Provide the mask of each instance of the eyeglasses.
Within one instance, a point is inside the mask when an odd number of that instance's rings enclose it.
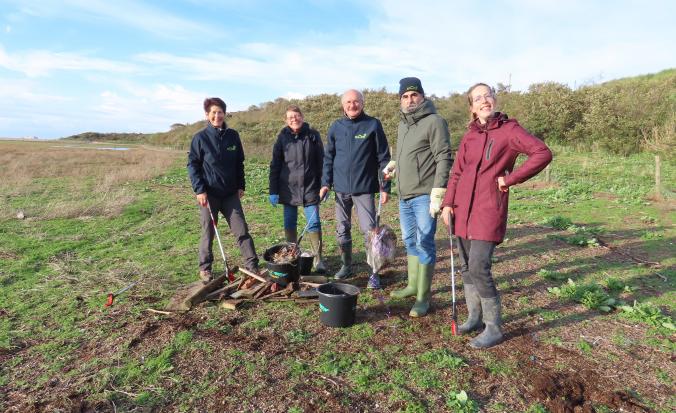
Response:
[[[485,95],[479,95],[473,98],[473,102],[475,103],[479,103],[483,101],[493,100],[495,99],[493,95],[491,94],[487,94]]]
[[[290,115],[285,118],[288,120],[298,120],[303,118],[302,115]]]

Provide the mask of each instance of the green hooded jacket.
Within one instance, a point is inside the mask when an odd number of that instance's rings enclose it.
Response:
[[[404,199],[409,199],[420,195],[429,194],[433,188],[446,188],[449,174],[453,161],[447,122],[437,113],[433,103],[425,98],[422,104],[411,113],[404,113],[400,111],[400,121],[398,127],[398,136],[396,148],[396,176],[399,195]]]

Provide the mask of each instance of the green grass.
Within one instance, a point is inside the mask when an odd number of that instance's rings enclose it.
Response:
[[[136,197],[117,214],[60,218],[2,219],[0,227],[0,348],[6,355],[0,369],[0,387],[38,394],[57,376],[68,377],[90,403],[114,401],[119,410],[188,410],[223,393],[212,382],[232,389],[225,401],[261,397],[269,390],[265,375],[276,374],[277,384],[312,399],[313,392],[334,391],[330,379],[339,385],[346,410],[357,398],[390,411],[442,411],[453,408],[520,410],[538,411],[539,406],[506,399],[488,403],[486,395],[476,393],[470,366],[478,365],[495,378],[519,380],[520,370],[511,359],[478,355],[467,348],[467,337],[451,335],[448,307],[438,306],[432,316],[444,317],[445,323],[411,320],[406,315],[413,300],[387,300],[394,313],[405,314],[387,319],[362,317],[356,325],[335,331],[318,324],[316,304],[274,303],[246,305],[236,312],[225,313],[215,306],[197,309],[192,324],[173,324],[173,319],[147,314],[146,308],[163,308],[177,287],[196,280],[197,245],[200,234],[196,207],[181,158],[172,169],[154,179],[124,186]],[[622,158],[594,153],[580,154],[556,147],[551,187],[534,189],[518,186],[511,190],[509,240],[498,249],[497,265],[526,265],[536,259],[538,268],[527,267],[520,279],[512,279],[512,274],[495,273],[499,288],[510,296],[516,288],[526,290],[505,309],[520,322],[527,317],[544,321],[546,329],[539,333],[543,343],[574,348],[603,360],[620,356],[602,353],[583,339],[564,337],[561,325],[584,327],[569,303],[580,303],[579,308],[599,309],[611,298],[617,300],[608,315],[614,322],[645,326],[647,332],[641,342],[620,329],[604,341],[620,354],[646,344],[660,351],[673,351],[673,312],[676,308],[676,260],[669,244],[676,236],[674,211],[660,207],[648,198],[652,190],[649,155],[634,155]],[[247,189],[243,204],[258,253],[283,239],[281,209],[267,204],[267,162],[247,160]],[[579,235],[611,241],[624,240],[643,257],[662,264],[660,269],[596,257],[574,256],[577,251],[597,251],[594,243],[568,242]],[[3,211],[87,194],[73,194],[59,179],[39,179],[30,197],[0,197]],[[331,264],[337,264],[331,205],[322,205],[325,253]],[[381,307],[373,292],[363,290],[359,297],[359,313],[364,316]],[[113,307],[104,309],[105,295],[133,281],[140,283],[117,299]],[[199,354],[214,362],[202,371],[176,371]],[[239,251],[229,233],[223,229],[224,245],[229,261],[241,262]],[[383,221],[399,232],[396,201],[386,204]],[[667,366],[654,366],[653,380],[672,384]],[[280,403],[288,411],[301,411],[306,405],[298,399]],[[153,323],[160,327],[135,346],[129,344]],[[447,304],[448,291],[435,287],[435,303]],[[664,162],[663,181],[673,182],[674,166]],[[536,227],[537,240],[524,243],[521,232]],[[437,242],[445,246],[445,228],[439,224]],[[464,405],[456,406],[463,389],[469,397]],[[263,357],[256,345],[274,346]],[[542,299],[561,306],[541,308]],[[547,287],[559,289],[559,296],[547,294]],[[356,252],[364,242],[355,235]],[[222,265],[216,250],[215,271]],[[556,242],[556,252],[542,245]],[[390,344],[378,347],[384,336]],[[97,201],[84,198],[83,206]],[[0,397],[0,409],[8,402]],[[34,366],[29,373],[23,366]]]

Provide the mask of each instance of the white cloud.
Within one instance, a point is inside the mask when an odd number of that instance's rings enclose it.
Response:
[[[134,65],[123,62],[105,59],[89,57],[83,54],[70,52],[56,52],[45,50],[34,50],[11,54],[6,52],[4,48],[0,44],[0,67],[13,71],[22,73],[29,77],[47,76],[52,72],[57,70],[72,71],[101,71],[113,73],[131,73],[138,70]]]
[[[94,19],[103,19],[162,37],[175,38],[182,38],[188,35],[195,36],[214,35],[222,32],[219,28],[207,27],[198,23],[144,3],[139,1],[129,0],[117,0],[113,2],[100,0],[9,0],[14,2],[19,9],[21,13],[31,16],[55,18],[90,22]]]
[[[6,25],[5,27],[5,31],[6,33],[10,33],[12,31],[12,27],[10,25]]]

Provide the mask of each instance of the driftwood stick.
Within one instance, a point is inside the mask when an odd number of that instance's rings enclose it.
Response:
[[[287,290],[283,289],[275,292],[271,293],[270,293],[259,298],[261,300],[265,300],[269,298],[281,295],[286,295],[288,294]]]
[[[257,299],[261,297],[260,296],[264,294],[264,292],[268,290],[269,288],[273,283],[271,282],[265,282],[259,286],[256,292],[253,297],[253,298]]]
[[[261,276],[243,268],[238,269],[243,273],[255,279],[264,283],[268,281],[268,280]]]
[[[323,284],[321,284],[309,282],[300,281],[299,284],[309,286],[313,288],[316,288]]]
[[[173,312],[157,310],[151,308],[147,308],[146,311],[159,314],[166,315],[170,315],[174,314]]]

